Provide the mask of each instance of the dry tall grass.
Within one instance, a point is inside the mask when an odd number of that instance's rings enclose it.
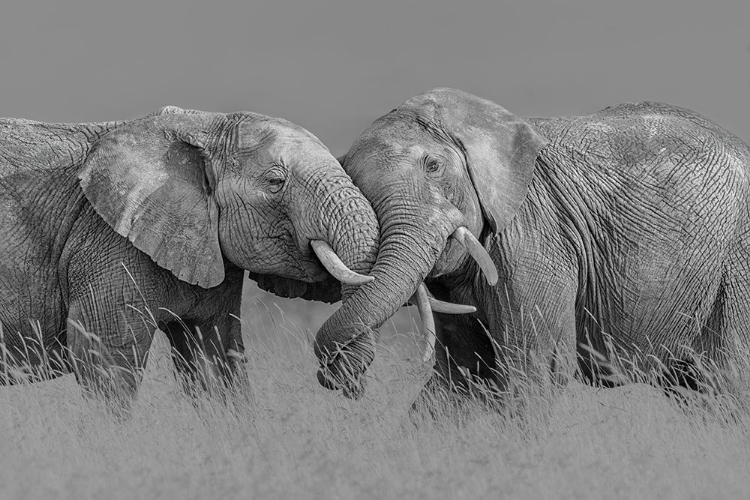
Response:
[[[608,390],[574,384],[554,401],[530,401],[525,419],[510,419],[472,404],[416,426],[407,418],[407,411],[429,373],[412,341],[410,315],[401,312],[397,328],[403,334],[384,333],[379,354],[371,372],[366,397],[354,402],[319,387],[315,378],[316,363],[310,345],[312,334],[333,309],[305,303],[276,300],[249,287],[244,304],[250,385],[228,405],[204,398],[193,405],[173,379],[166,341],[158,335],[145,379],[130,419],[120,423],[95,404],[83,399],[71,376],[41,384],[0,388],[0,498],[105,498],[109,499],[154,498],[531,498],[747,498],[750,493],[750,414],[735,411],[732,420],[696,405],[685,411],[656,389],[641,384]]]

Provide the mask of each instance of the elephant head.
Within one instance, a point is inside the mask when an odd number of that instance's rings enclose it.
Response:
[[[423,280],[457,272],[471,258],[475,259],[491,285],[497,281],[497,272],[491,259],[478,240],[501,231],[507,226],[524,199],[533,174],[536,157],[546,142],[531,126],[494,103],[457,90],[441,88],[416,96],[373,123],[354,143],[344,158],[344,168],[372,204],[381,226],[381,244],[378,258],[370,273],[376,279],[369,294],[359,295],[359,303],[347,303],[350,317],[332,318],[320,328],[316,338],[316,350],[321,366],[318,378],[328,388],[343,386],[346,394],[361,391],[360,377],[374,356],[373,332],[416,292],[420,303],[426,303]],[[432,319],[422,316],[428,329]]]
[[[152,116],[120,124],[98,140],[86,158],[79,175],[82,190],[98,214],[119,234],[181,280],[209,289],[223,282],[226,266],[237,266],[263,278],[267,289],[293,289],[296,295],[305,295],[309,283],[331,283],[331,275],[354,286],[373,279],[356,273],[367,273],[377,257],[378,227],[372,208],[325,146],[308,131],[287,121],[247,112],[221,114],[167,107]]]

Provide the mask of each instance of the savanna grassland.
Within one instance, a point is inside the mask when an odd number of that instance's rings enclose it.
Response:
[[[523,417],[509,417],[476,404],[440,411],[436,419],[409,420],[407,411],[430,372],[419,360],[412,312],[404,311],[383,331],[377,359],[370,373],[366,397],[354,402],[319,387],[315,379],[316,363],[310,344],[313,334],[334,308],[297,301],[287,301],[266,295],[250,284],[243,303],[249,384],[227,404],[208,398],[191,401],[173,378],[166,339],[158,333],[141,392],[129,419],[120,422],[95,402],[84,400],[72,376],[45,383],[0,389],[0,499],[270,498],[659,498],[750,498],[750,412],[736,405],[718,404],[680,406],[649,385],[633,385],[612,389],[597,389],[574,383],[557,399],[529,398]]]

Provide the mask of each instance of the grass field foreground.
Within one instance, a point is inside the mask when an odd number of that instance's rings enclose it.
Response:
[[[243,302],[250,385],[228,404],[206,398],[191,402],[174,379],[166,339],[158,333],[141,391],[130,418],[120,423],[96,403],[83,399],[72,375],[48,383],[0,388],[0,495],[3,499],[40,498],[178,498],[185,499],[222,498],[536,498],[747,498],[750,493],[750,415],[742,409],[728,414],[694,405],[685,410],[651,386],[636,384],[614,389],[598,389],[572,383],[556,400],[529,400],[525,418],[508,418],[476,404],[445,412],[435,420],[422,419],[415,426],[407,412],[430,372],[420,361],[411,313],[400,313],[394,324],[385,329],[363,400],[351,401],[319,387],[315,379],[316,363],[309,341],[332,308],[295,301],[282,301],[250,287]]]

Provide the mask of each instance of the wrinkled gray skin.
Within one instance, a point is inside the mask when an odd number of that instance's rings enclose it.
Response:
[[[316,339],[322,369],[318,379],[329,388],[344,386],[349,393],[358,391],[362,373],[373,356],[372,332],[414,293],[422,279],[438,299],[476,306],[476,314],[461,316],[436,315],[437,340],[435,373],[428,386],[467,390],[466,376],[491,382],[503,392],[511,390],[510,367],[541,384],[568,381],[579,364],[584,376],[604,383],[611,382],[612,367],[627,370],[632,359],[640,370],[663,373],[663,383],[695,385],[698,378],[679,373],[689,363],[729,369],[741,351],[750,348],[750,150],[741,140],[695,112],[660,103],[631,103],[608,108],[589,116],[519,119],[496,104],[454,89],[437,89],[413,98],[373,123],[352,146],[344,159],[344,168],[372,204],[381,226],[380,255],[371,272],[383,291],[361,298],[366,307],[353,313],[362,321],[359,328],[340,327],[354,323],[342,317],[323,325]],[[487,249],[498,270],[499,282],[490,287],[475,263],[449,235],[460,225],[466,226]],[[604,355],[597,363],[591,349]],[[332,354],[337,344],[345,349]]]
[[[310,250],[311,239],[325,240],[351,269],[366,274],[377,255],[378,227],[372,208],[324,145],[308,131],[283,120],[246,112],[227,114],[197,112],[167,106],[153,115],[132,121],[82,124],[50,124],[17,119],[0,119],[0,294],[4,349],[1,381],[12,384],[20,373],[35,379],[54,377],[73,369],[85,390],[101,390],[126,402],[136,391],[156,325],[168,334],[178,370],[188,379],[204,382],[214,375],[228,383],[236,374],[243,349],[239,321],[243,271],[248,269],[264,288],[286,295],[330,301],[340,297],[340,288]]]

